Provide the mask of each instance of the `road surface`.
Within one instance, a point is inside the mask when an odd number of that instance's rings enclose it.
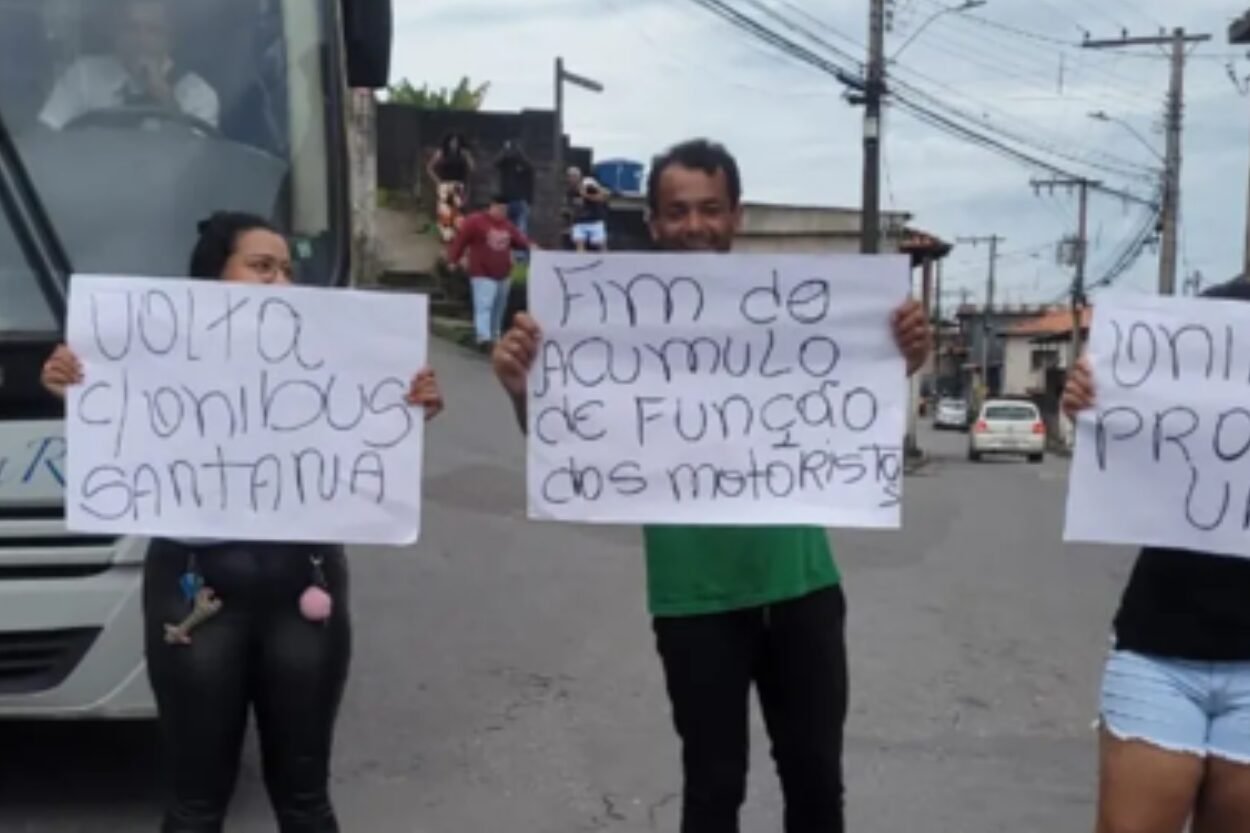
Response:
[[[448,411],[428,432],[426,524],[419,547],[353,552],[355,636],[353,673],[339,728],[333,790],[348,833],[410,833],[501,830],[535,833],[676,831],[679,805],[678,753],[645,610],[639,535],[632,529],[560,527],[525,522],[522,446],[505,401],[482,359],[438,343],[432,352],[447,394]],[[1108,626],[1132,553],[1060,544],[1066,463],[968,462],[964,435],[924,432],[922,442],[935,461],[906,484],[905,529],[897,533],[835,533],[849,599],[852,693],[846,753],[849,830],[859,833],[1046,833],[1089,829],[1093,811],[1095,705]],[[6,833],[111,833],[157,829],[160,771],[149,726],[0,725],[0,829]],[[758,719],[744,830],[779,830],[779,796]],[[251,743],[228,830],[244,833],[273,830]]]

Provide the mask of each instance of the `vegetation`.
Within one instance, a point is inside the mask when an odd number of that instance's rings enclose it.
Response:
[[[434,89],[424,83],[418,88],[406,78],[388,88],[387,95],[387,102],[413,106],[429,110],[454,110],[477,111],[481,109],[490,87],[489,83],[474,85],[468,77],[463,77],[456,87]]]

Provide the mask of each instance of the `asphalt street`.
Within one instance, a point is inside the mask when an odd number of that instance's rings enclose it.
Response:
[[[645,608],[643,564],[637,530],[535,524],[524,520],[524,446],[484,360],[438,342],[432,350],[449,406],[427,435],[426,504],[422,541],[413,549],[353,551],[354,668],[339,727],[333,788],[345,832],[358,833],[677,831],[679,756]],[[1133,553],[1061,544],[1066,462],[966,461],[966,435],[926,430],[921,439],[933,462],[906,482],[904,530],[887,533],[833,532],[849,600],[852,693],[846,753],[849,825],[852,833],[1044,833],[1090,829],[1093,810],[1096,695],[1111,616]],[[156,830],[161,774],[153,729],[144,725],[0,724],[0,830],[4,833],[87,833]],[[780,830],[780,798],[759,719],[744,831]],[[250,743],[228,830],[249,833],[273,830],[254,746]]]

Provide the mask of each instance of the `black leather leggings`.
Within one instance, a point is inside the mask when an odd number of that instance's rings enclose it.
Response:
[[[339,830],[328,794],[329,763],[334,725],[350,661],[351,642],[347,571],[342,548],[313,545],[240,543],[198,548],[158,539],[151,544],[145,565],[144,606],[148,673],[156,698],[172,789],[162,828],[163,833],[220,833],[235,784],[250,706],[256,715],[265,782],[282,833],[335,833]],[[190,632],[190,645],[167,645],[164,626],[184,621],[191,608],[179,582],[191,564],[224,603],[219,613]],[[299,597],[314,581],[313,555],[321,556],[325,584],[334,601],[330,620],[312,623],[300,614]]]

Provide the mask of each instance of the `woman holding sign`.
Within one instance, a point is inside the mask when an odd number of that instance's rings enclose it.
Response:
[[[283,833],[334,833],[339,829],[328,793],[329,761],[334,725],[351,658],[347,565],[340,545],[154,539],[146,558],[143,589],[147,663],[173,779],[173,794],[161,829],[166,833],[220,833],[237,773],[249,708],[255,711],[261,744],[266,785]],[[251,284],[290,284],[293,262],[286,240],[263,218],[221,212],[202,223],[190,266],[191,276]],[[61,345],[43,367],[43,384],[59,397],[83,379],[80,363],[67,346]],[[426,368],[414,376],[405,401],[432,419],[444,405],[434,373]]]
[[[1106,667],[1102,689],[1098,833],[1181,833],[1192,819],[1194,833],[1235,833],[1250,830],[1250,559],[1150,547],[1143,549],[1125,591],[1115,622],[1115,645]],[[1071,375],[1062,400],[1065,413],[1072,418],[1095,405],[1095,381],[1090,363],[1084,358]],[[1239,279],[1203,293],[1208,297],[1250,300],[1250,280]]]

